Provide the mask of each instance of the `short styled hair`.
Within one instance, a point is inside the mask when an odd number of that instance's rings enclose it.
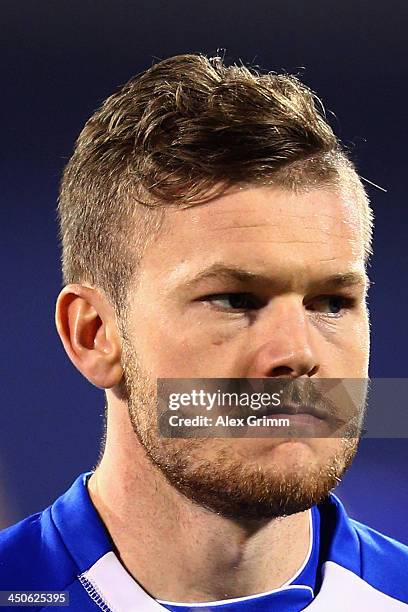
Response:
[[[63,283],[88,283],[103,290],[120,317],[126,309],[128,289],[149,239],[159,228],[165,206],[188,207],[218,197],[230,188],[270,184],[293,190],[316,187],[348,185],[363,213],[363,232],[367,257],[371,251],[372,215],[365,191],[354,167],[326,120],[322,103],[309,88],[293,75],[269,73],[263,74],[242,65],[226,65],[222,58],[190,54],[176,56],[159,62],[131,80],[106,100],[87,122],[79,136],[72,156],[63,172],[58,207],[62,248]]]

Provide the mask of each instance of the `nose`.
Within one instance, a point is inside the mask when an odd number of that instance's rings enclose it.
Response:
[[[299,297],[293,296],[281,296],[274,299],[274,302],[265,309],[263,316],[258,322],[258,327],[254,341],[256,348],[251,358],[250,366],[248,374],[248,378],[279,377],[287,377],[294,378],[312,376],[317,373],[319,366],[316,349],[313,345],[311,323]]]

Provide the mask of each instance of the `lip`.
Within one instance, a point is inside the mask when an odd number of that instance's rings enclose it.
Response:
[[[293,413],[284,412],[278,413],[272,415],[273,418],[280,419],[288,419],[291,426],[296,425],[317,425],[323,421],[323,420],[309,413],[303,412]]]
[[[324,420],[328,418],[327,412],[320,409],[314,406],[289,404],[285,404],[282,406],[278,406],[274,414],[294,416],[295,415],[307,415],[313,417],[317,419]]]
[[[333,418],[327,411],[311,405],[301,404],[286,403],[275,407],[268,406],[255,411],[247,407],[244,410],[240,407],[236,407],[228,413],[230,417],[243,417],[253,415],[260,417],[287,418],[290,417],[291,423],[296,424],[312,424],[316,425],[320,422],[331,422]]]

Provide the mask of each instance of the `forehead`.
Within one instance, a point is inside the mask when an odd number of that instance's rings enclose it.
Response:
[[[316,189],[301,193],[297,193],[274,187],[251,187],[230,193],[208,203],[185,209],[171,209],[166,212],[160,233],[145,254],[144,263],[151,270],[155,268],[176,275],[188,268],[198,268],[213,261],[225,261],[229,264],[279,267],[282,273],[289,269],[303,271],[318,264],[330,269],[340,265],[347,268],[364,266],[364,246],[360,205],[351,196],[331,190]]]

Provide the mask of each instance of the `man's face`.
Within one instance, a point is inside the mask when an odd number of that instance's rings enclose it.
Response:
[[[186,209],[168,209],[160,235],[148,248],[141,264],[138,285],[132,293],[124,341],[123,361],[130,416],[135,431],[150,459],[183,494],[209,509],[226,515],[247,518],[264,518],[301,511],[320,501],[335,486],[356,453],[357,440],[336,437],[300,439],[273,438],[243,439],[165,439],[158,434],[156,424],[156,378],[241,378],[302,377],[312,380],[331,378],[364,378],[368,377],[369,329],[365,298],[364,251],[361,210],[356,202],[331,190],[313,190],[299,194],[272,187],[253,187],[233,192],[206,204]],[[347,282],[340,286],[333,279],[336,275]]]

